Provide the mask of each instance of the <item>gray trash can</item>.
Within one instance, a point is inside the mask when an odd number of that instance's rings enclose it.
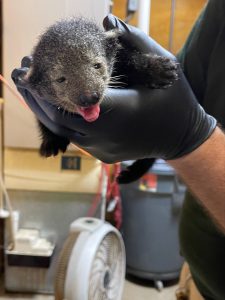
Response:
[[[138,181],[127,185],[120,185],[121,190],[123,217],[122,231],[124,239],[126,251],[127,269],[127,273],[142,278],[154,280],[157,288],[159,289],[163,288],[162,281],[170,280],[178,278],[183,261],[179,253],[178,230],[179,219],[185,191],[185,186],[179,181],[173,168],[171,167],[162,160],[157,160],[150,171]]]

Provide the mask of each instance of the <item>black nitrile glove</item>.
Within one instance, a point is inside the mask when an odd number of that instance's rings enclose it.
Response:
[[[14,70],[12,76],[20,92],[23,96],[25,100],[40,121],[53,132],[58,135],[66,137],[73,143],[77,145],[101,160],[109,163],[126,160],[150,157],[169,159],[174,159],[182,156],[192,151],[204,142],[211,134],[216,126],[216,120],[212,117],[206,114],[202,108],[198,103],[181,70],[179,72],[179,78],[170,88],[163,90],[149,89],[145,88],[119,89],[108,89],[105,99],[101,105],[101,113],[99,117],[96,121],[91,123],[87,122],[81,117],[77,115],[65,114],[39,97],[35,96],[35,91],[30,90],[20,79],[20,72],[27,72],[29,67],[29,60],[24,59],[22,66],[24,68]],[[106,30],[117,28],[121,31],[120,38],[136,46],[141,53],[152,53],[173,58],[172,54],[168,52],[137,28],[128,25],[123,22],[112,15],[108,15],[104,20],[104,26]]]

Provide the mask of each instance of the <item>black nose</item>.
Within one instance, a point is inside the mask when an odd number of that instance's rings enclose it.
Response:
[[[99,94],[96,92],[86,92],[82,94],[79,97],[79,105],[85,107],[86,107],[97,104],[100,98]]]

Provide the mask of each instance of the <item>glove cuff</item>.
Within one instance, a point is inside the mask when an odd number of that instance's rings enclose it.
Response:
[[[199,109],[197,110],[195,115],[192,116],[194,117],[196,121],[194,126],[189,129],[188,133],[183,140],[182,146],[180,151],[172,158],[167,158],[167,160],[172,159],[176,159],[181,157],[190,153],[196,149],[208,139],[212,134],[216,128],[217,124],[217,120],[212,116],[207,114],[202,107],[198,104]]]

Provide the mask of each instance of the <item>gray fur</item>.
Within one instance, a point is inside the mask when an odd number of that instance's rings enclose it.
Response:
[[[98,92],[101,101],[103,97],[112,73],[113,63],[116,53],[116,40],[110,34],[105,32],[92,21],[81,18],[72,18],[59,21],[49,27],[41,37],[32,54],[33,58],[33,65],[29,74],[29,82],[32,88],[51,102],[62,107],[69,112],[75,112],[76,104],[79,104],[79,98],[82,93],[89,93]],[[108,53],[110,42],[114,40],[114,47],[111,47],[109,57]],[[56,82],[63,77],[67,79],[63,82]],[[101,68],[95,69],[95,65],[101,63]]]

